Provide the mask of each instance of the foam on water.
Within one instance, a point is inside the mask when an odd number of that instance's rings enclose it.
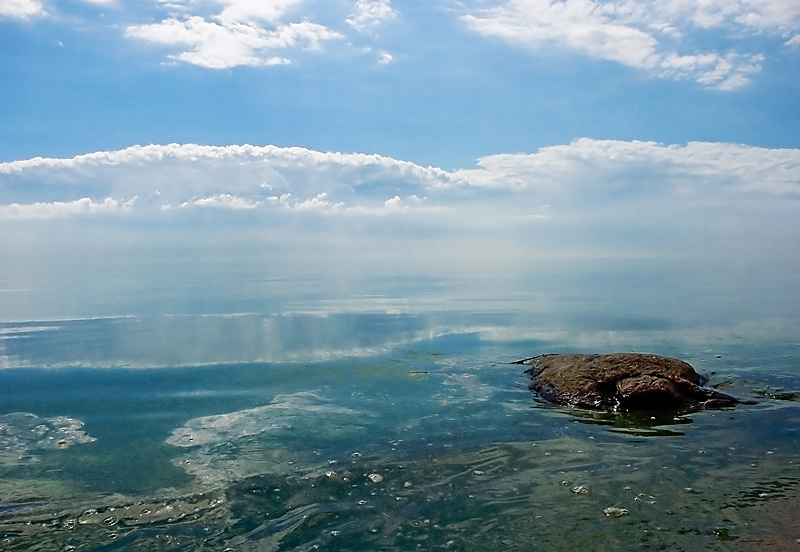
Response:
[[[292,434],[302,437],[314,435],[316,439],[335,441],[347,433],[366,433],[362,425],[367,413],[339,405],[313,392],[304,391],[288,394],[279,394],[267,405],[216,415],[195,418],[173,431],[166,441],[168,445],[190,449],[175,459],[174,463],[206,485],[216,485],[260,473],[290,470],[290,466],[307,466],[310,454],[301,447],[289,445]]]
[[[0,464],[11,464],[35,460],[35,452],[65,449],[73,445],[88,443],[96,440],[84,431],[84,423],[80,420],[64,416],[59,416],[48,418],[43,418],[31,413],[23,412],[16,412],[0,416]]]
[[[302,420],[307,423],[310,417],[322,420],[329,416],[358,416],[358,412],[352,409],[336,405],[312,392],[297,392],[297,393],[277,395],[269,405],[217,415],[194,418],[181,427],[175,430],[167,440],[168,444],[181,447],[205,446],[218,444],[283,429],[292,429],[293,423]]]

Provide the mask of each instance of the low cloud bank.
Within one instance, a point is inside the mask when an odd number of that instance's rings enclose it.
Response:
[[[511,281],[537,271],[584,273],[588,262],[601,285],[658,293],[659,277],[682,289],[711,289],[766,305],[766,294],[775,306],[797,304],[800,231],[800,150],[759,148],[725,143],[691,143],[684,145],[582,139],[530,153],[492,155],[479,159],[475,167],[450,171],[372,154],[319,152],[306,149],[250,146],[150,145],[60,159],[39,158],[0,164],[0,232],[9,237],[0,244],[1,257],[12,260],[0,269],[5,307],[18,320],[36,304],[36,317],[58,302],[70,301],[72,311],[94,316],[80,305],[95,302],[112,314],[132,312],[127,297],[145,297],[154,308],[207,295],[208,309],[224,313],[226,298],[241,296],[241,289],[267,289],[270,281],[300,282],[305,276],[326,278],[327,293],[343,297],[367,275],[494,275],[485,281]],[[648,279],[610,277],[625,263],[638,263],[636,270]],[[592,286],[592,279],[582,279],[574,286]],[[302,285],[309,289],[322,285],[309,280]]]
[[[253,228],[307,223],[309,233],[328,227],[359,230],[366,226],[386,227],[394,240],[413,237],[416,228],[436,228],[441,235],[467,236],[476,228],[490,241],[493,232],[518,231],[535,239],[541,232],[553,244],[580,237],[606,236],[608,246],[648,246],[646,235],[716,237],[721,247],[725,232],[773,234],[770,239],[785,242],[797,232],[800,197],[800,150],[759,148],[725,143],[691,143],[684,145],[580,139],[570,144],[543,148],[536,152],[492,155],[479,159],[476,167],[450,171],[372,154],[320,152],[306,149],[250,146],[150,145],[78,156],[70,159],[38,158],[0,164],[0,223],[7,225],[29,220],[102,218],[109,231],[130,220],[190,221],[191,215],[236,220]],[[397,231],[400,220],[407,232]]]

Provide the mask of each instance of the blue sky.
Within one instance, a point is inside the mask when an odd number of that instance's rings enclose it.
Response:
[[[797,147],[800,118],[800,9],[791,1],[690,2],[675,0],[657,2],[437,1],[393,4],[388,1],[201,1],[3,0],[0,4],[2,87],[0,160],[9,161],[38,156],[64,157],[149,143],[252,144],[307,147],[315,150],[374,153],[450,169],[469,167],[478,157],[495,153],[526,152],[584,137],[680,143],[691,141],[729,142],[768,147]]]
[[[37,284],[52,305],[65,281],[84,294],[95,291],[80,275],[150,274],[158,260],[169,259],[180,275],[193,273],[200,259],[257,258],[313,271],[322,258],[331,266],[401,268],[408,272],[542,264],[542,259],[656,259],[702,267],[706,286],[722,278],[778,293],[795,306],[800,248],[800,3],[788,0],[689,1],[493,0],[398,2],[387,0],[141,0],[0,0],[0,250],[11,262],[0,270],[6,302],[1,318],[26,319],[48,314],[22,285],[35,274],[51,274]],[[117,291],[148,293],[131,280]]]

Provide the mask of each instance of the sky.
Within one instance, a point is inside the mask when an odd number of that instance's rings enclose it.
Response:
[[[1,320],[128,313],[129,303],[108,307],[109,297],[131,293],[158,303],[152,278],[180,283],[188,297],[200,292],[189,284],[204,274],[218,283],[225,274],[297,274],[480,272],[498,275],[592,261],[596,267],[648,262],[689,274],[666,286],[674,295],[689,287],[721,289],[785,313],[800,308],[800,149],[800,4],[794,0],[613,1],[571,0],[263,0],[0,0],[0,255],[8,260],[0,266]],[[97,310],[78,309],[81,296]],[[655,280],[646,293],[660,294]]]

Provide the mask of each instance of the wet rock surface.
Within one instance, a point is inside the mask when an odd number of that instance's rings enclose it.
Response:
[[[573,407],[616,412],[665,409],[688,410],[729,407],[743,401],[734,397],[704,386],[707,380],[695,371],[691,365],[678,359],[643,353],[616,353],[612,354],[546,354],[515,362],[529,367],[524,372],[532,379],[529,387],[545,400],[556,404]]]

